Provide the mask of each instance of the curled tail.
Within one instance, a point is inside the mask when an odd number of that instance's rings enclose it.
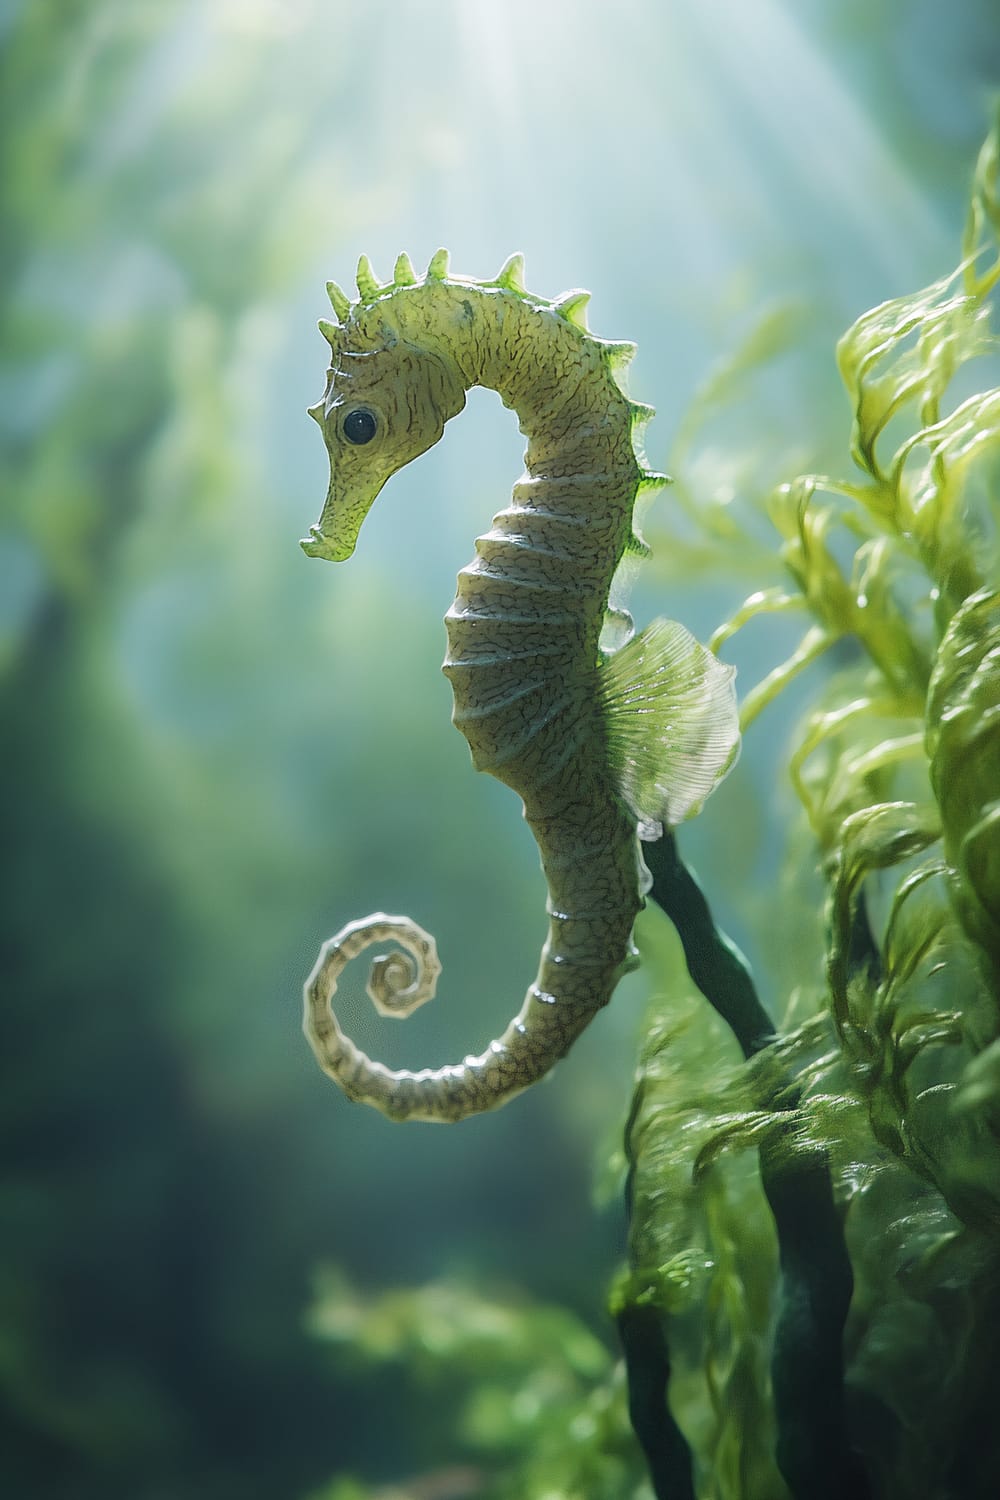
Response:
[[[440,968],[434,938],[407,917],[379,913],[349,925],[324,944],[305,988],[304,1031],[322,1070],[336,1082],[348,1098],[370,1104],[394,1120],[419,1120],[449,1123],[499,1107],[545,1074],[586,1026],[593,1013],[593,1004],[560,1001],[536,984],[530,988],[520,1013],[480,1056],[467,1056],[461,1063],[421,1071],[395,1070],[369,1058],[342,1032],[331,1006],[339,977],[350,960],[377,942],[394,941],[403,951],[375,958],[366,990],[381,1014],[405,1017],[434,995]]]
[[[595,678],[590,732],[577,736],[570,721],[579,719],[568,703],[565,716],[548,716],[525,743],[518,742],[520,764],[504,759],[505,772],[530,771],[519,786],[527,820],[538,843],[548,888],[549,931],[537,975],[517,1016],[483,1053],[437,1069],[395,1070],[369,1058],[342,1032],[330,1004],[346,964],[377,942],[393,941],[403,950],[374,959],[366,990],[382,1015],[404,1017],[433,997],[440,968],[434,939],[408,917],[379,914],[352,923],[324,944],[305,988],[304,1030],[320,1065],[350,1099],[368,1103],[392,1119],[452,1122],[499,1107],[546,1074],[567,1051],[636,960],[630,934],[650,881],[639,851],[637,829],[648,836],[692,813],[733,762],[738,741],[731,668],[724,667],[680,626],[657,622],[608,660]]]

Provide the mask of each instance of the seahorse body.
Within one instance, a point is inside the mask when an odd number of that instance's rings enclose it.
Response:
[[[646,552],[632,525],[638,494],[667,482],[646,468],[636,434],[653,411],[628,400],[620,376],[635,347],[599,340],[585,328],[586,292],[546,302],[523,290],[521,256],[512,256],[494,282],[451,277],[442,251],[419,280],[406,256],[398,258],[392,283],[380,285],[362,257],[355,304],[332,282],[327,287],[339,323],[320,322],[333,351],[325,395],[309,412],[321,425],[331,459],[331,483],[320,521],[302,547],[309,555],[342,561],[352,554],[363,519],[387,477],[435,443],[473,385],[492,387],[515,410],[528,441],[525,473],[459,576],[456,598],[446,617],[448,648],[444,669],[454,691],[454,722],[467,739],[474,763],[517,791],[539,848],[548,888],[549,931],[538,974],[518,1015],[482,1055],[432,1071],[391,1070],[365,1056],[341,1032],[329,1005],[342,967],[370,943],[392,937],[408,952],[375,961],[368,991],[383,1012],[406,1014],[432,995],[439,967],[432,939],[407,919],[379,916],[352,925],[324,946],[306,988],[306,1033],[322,1067],[346,1093],[394,1117],[450,1121],[496,1107],[540,1077],[564,1054],[636,959],[630,933],[650,882],[637,841],[692,814],[734,761],[739,743],[732,668],[724,667],[680,626],[660,621],[610,655],[600,649],[613,577],[626,551]]]

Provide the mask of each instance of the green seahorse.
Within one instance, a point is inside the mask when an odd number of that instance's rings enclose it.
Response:
[[[382,1013],[405,1015],[432,996],[440,969],[433,939],[407,918],[379,915],[350,925],[324,945],[305,989],[305,1030],[321,1066],[350,1098],[370,1103],[392,1118],[452,1121],[499,1106],[543,1075],[562,1057],[637,959],[630,935],[650,882],[638,843],[693,814],[736,759],[739,737],[732,668],[722,665],[680,625],[660,620],[636,636],[629,616],[608,603],[613,578],[626,552],[647,553],[632,520],[637,497],[668,482],[646,468],[638,435],[653,411],[628,399],[621,376],[636,346],[599,340],[585,326],[586,292],[574,291],[551,303],[524,291],[522,256],[512,256],[493,281],[452,277],[442,250],[419,279],[403,254],[389,284],[379,284],[366,257],[359,262],[355,303],[332,281],[327,289],[337,322],[320,321],[333,353],[324,396],[309,412],[322,428],[331,461],[331,481],[320,521],[302,545],[308,555],[340,562],[351,557],[366,513],[391,475],[435,444],[473,386],[493,388],[516,413],[528,442],[523,475],[458,579],[457,596],[446,617],[448,648],[444,668],[454,691],[454,722],[468,740],[475,767],[501,779],[521,797],[548,883],[549,930],[538,973],[520,1012],[482,1054],[432,1071],[391,1070],[365,1056],[341,1031],[330,1006],[337,979],[348,961],[373,943],[392,938],[403,949],[374,961],[367,991]],[[610,651],[606,623],[617,628],[618,648]]]

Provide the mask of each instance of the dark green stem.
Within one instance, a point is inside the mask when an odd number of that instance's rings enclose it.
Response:
[[[869,1484],[848,1444],[844,1406],[842,1338],[854,1281],[832,1192],[828,1163],[823,1153],[781,1159],[780,1145],[772,1142],[760,1151],[762,1184],[775,1222],[782,1276],[772,1369],[778,1439],[776,1460],[795,1500],[830,1500],[847,1495],[866,1500]],[[676,925],[692,980],[733,1032],[746,1058],[764,1049],[775,1036],[773,1023],[760,1001],[745,959],[716,925],[702,890],[678,854],[673,834],[642,846],[653,880],[651,896]],[[659,1382],[665,1392],[669,1361],[662,1315],[659,1339],[637,1343],[628,1366],[630,1389],[643,1393],[633,1404],[644,1410]],[[687,1493],[672,1476],[661,1489],[654,1471],[653,1484],[658,1500],[670,1500]],[[663,1398],[659,1419],[667,1425],[662,1447],[670,1453],[677,1447]],[[799,1105],[798,1091],[783,1089],[775,1107],[792,1112]],[[648,1457],[652,1441],[636,1429]]]
[[[732,1030],[746,1059],[754,1055],[774,1040],[775,1027],[758,996],[745,958],[715,923],[705,897],[693,875],[681,860],[673,833],[666,833],[660,840],[643,844],[643,857],[653,877],[651,896],[677,927],[690,977],[717,1013]]]
[[[645,1456],[656,1500],[695,1500],[690,1450],[667,1405],[667,1392],[671,1369],[664,1317],[655,1306],[635,1303],[625,1306],[617,1315],[616,1322],[623,1350],[628,1384],[628,1400],[630,1420]]]
[[[671,1369],[665,1317],[653,1303],[627,1301],[616,1312],[616,1322],[625,1360],[630,1421],[645,1457],[656,1500],[695,1500],[692,1459],[688,1444],[666,1401]],[[631,1223],[634,1205],[635,1155],[632,1144],[633,1130],[642,1106],[643,1084],[641,1078],[636,1087],[625,1131],[626,1152],[629,1165],[625,1188],[626,1212]]]

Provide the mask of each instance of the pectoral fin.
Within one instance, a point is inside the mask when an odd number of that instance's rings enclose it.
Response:
[[[640,837],[653,838],[698,812],[706,798],[737,760],[740,740],[733,667],[722,664],[680,624],[659,619],[604,662],[599,676],[611,762],[619,778],[621,794],[638,819]]]

